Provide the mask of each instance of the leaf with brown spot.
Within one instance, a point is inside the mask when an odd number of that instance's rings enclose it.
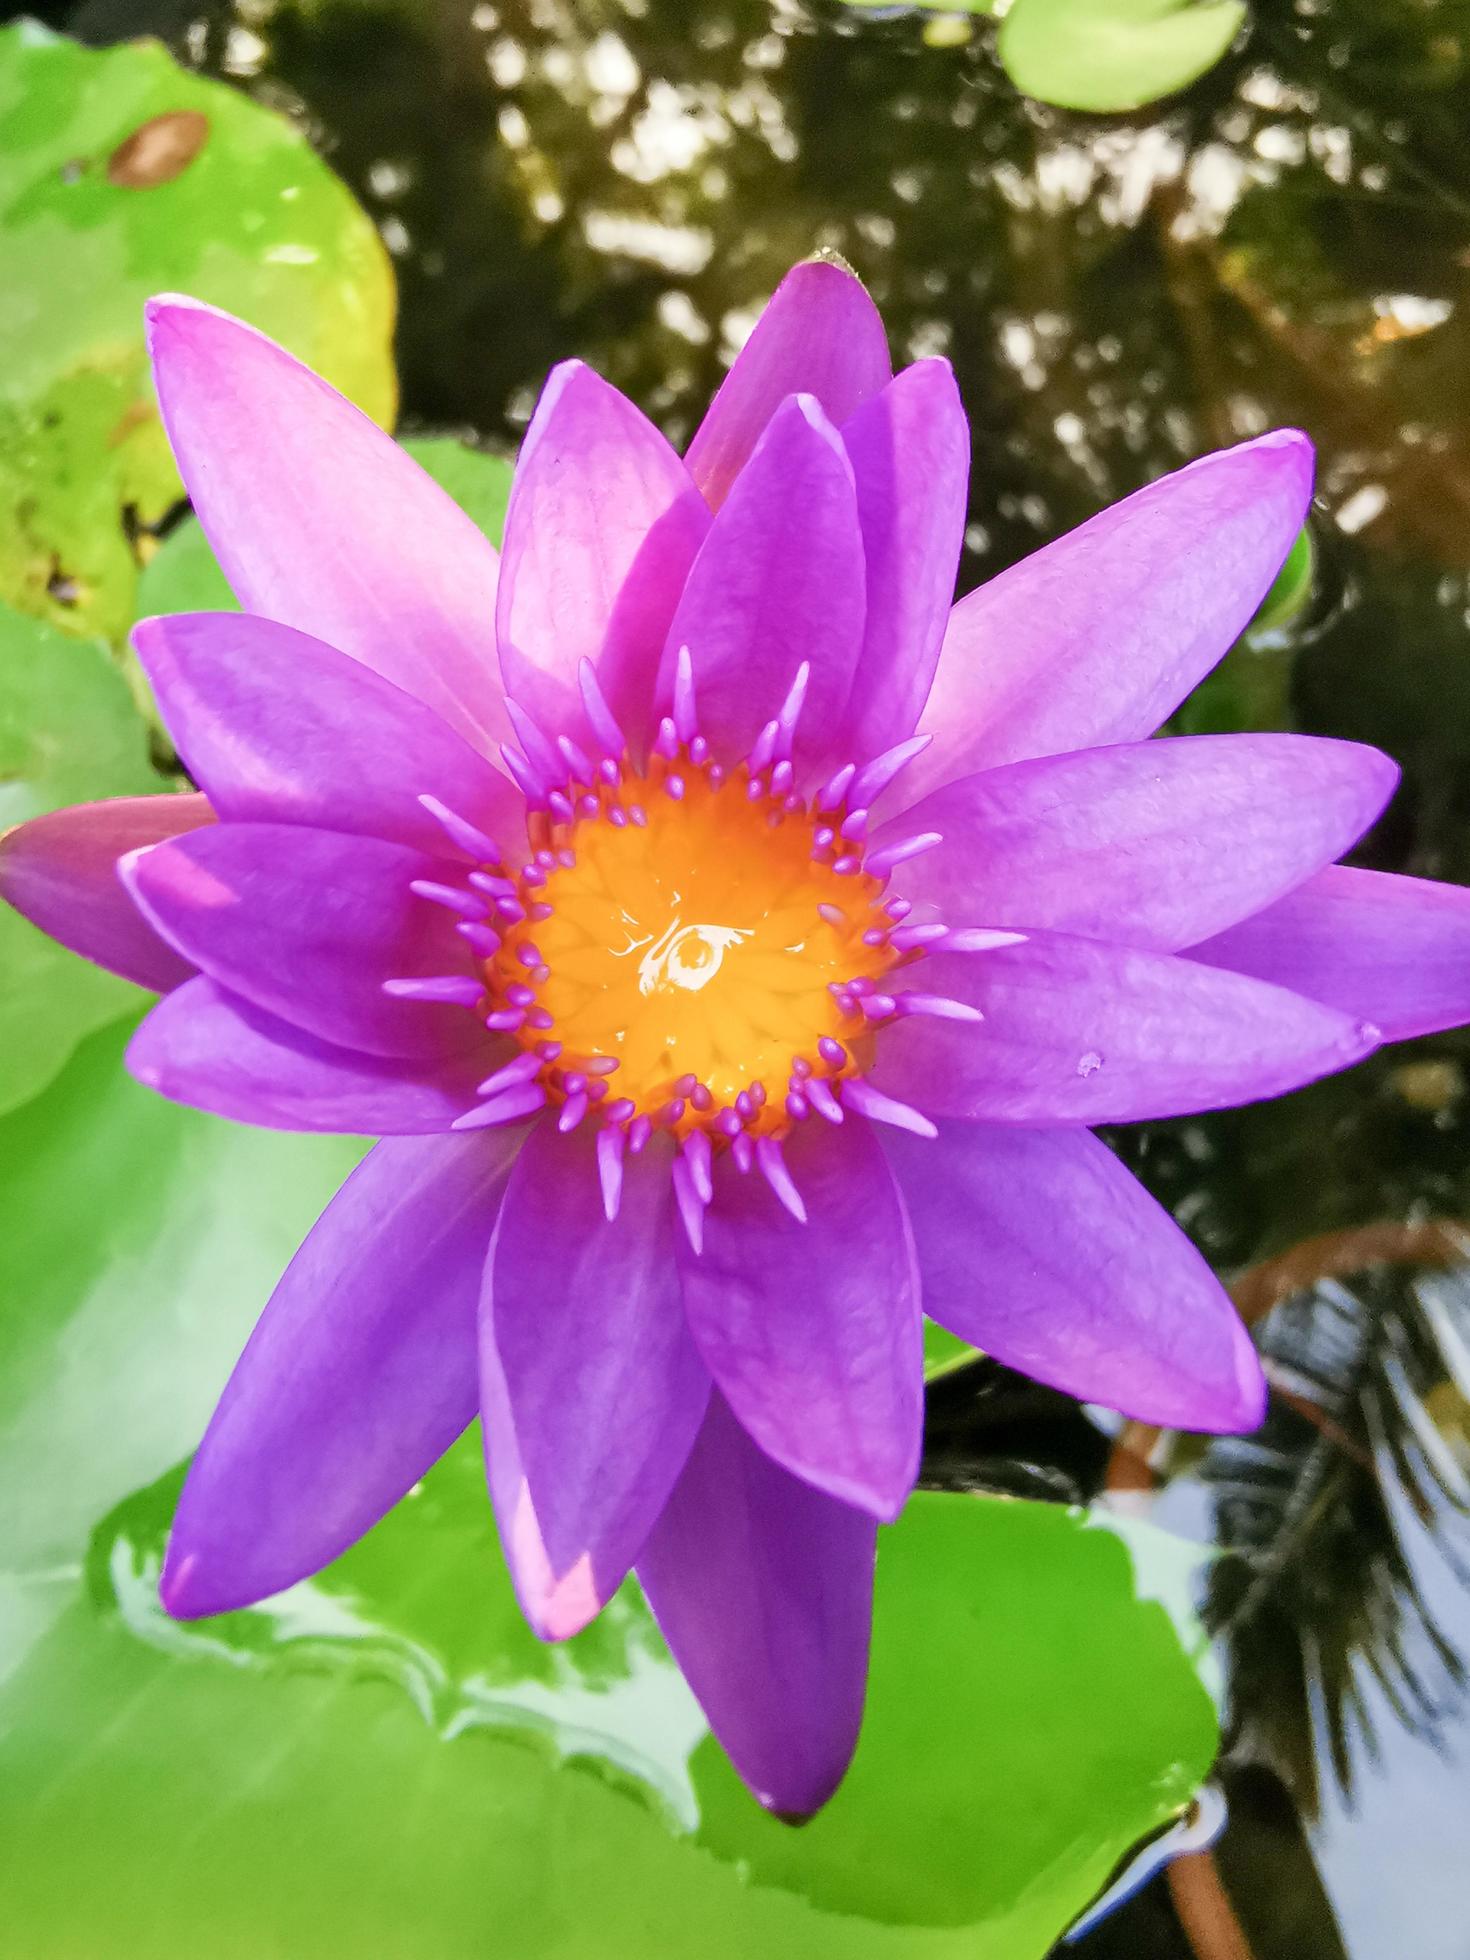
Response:
[[[110,184],[124,188],[147,189],[172,182],[196,159],[207,140],[210,128],[208,116],[197,110],[175,110],[152,117],[119,144],[109,158],[106,175]]]

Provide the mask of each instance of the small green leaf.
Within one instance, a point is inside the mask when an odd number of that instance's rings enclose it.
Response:
[[[372,225],[347,190],[284,119],[235,90],[181,69],[159,44],[140,41],[94,51],[24,22],[0,31],[0,452],[0,597],[71,632],[117,640],[133,617],[137,564],[129,526],[155,524],[182,492],[151,392],[142,334],[142,303],[160,290],[181,290],[241,314],[292,348],[380,420],[391,421],[396,393],[390,347],[395,301],[391,266]]]
[[[1315,550],[1310,526],[1303,526],[1248,630],[1252,634],[1271,632],[1287,624],[1305,606],[1312,594],[1315,570]]]
[[[1058,106],[1091,112],[1121,112],[1135,109],[1188,86],[1223,57],[1247,16],[1243,0],[1015,0],[999,26],[998,53],[1012,80],[1023,93]]]
[[[924,1359],[925,1381],[937,1380],[977,1357],[980,1352],[937,1323],[926,1318],[923,1325]]]
[[[137,602],[139,617],[188,611],[235,610],[237,605],[198,522],[189,517],[177,524],[145,566],[138,584]],[[401,445],[448,493],[498,547],[501,541],[512,473],[510,461],[447,436],[405,439]]]
[[[149,762],[147,729],[127,685],[101,646],[63,636],[0,605],[0,831],[65,804],[115,796],[167,791]],[[0,901],[0,1113],[41,1090],[87,1033],[128,1010],[144,997],[138,989],[67,952]]]

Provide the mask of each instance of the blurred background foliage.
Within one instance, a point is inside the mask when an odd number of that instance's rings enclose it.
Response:
[[[9,915],[0,920],[0,1423],[6,1570],[0,1576],[0,1864],[24,1952],[550,1955],[740,1952],[1039,1957],[1144,1840],[1175,1827],[1215,1748],[1205,1681],[1225,1717],[1225,1838],[1177,1859],[1076,1946],[1088,1955],[1464,1960],[1464,1674],[1470,1651],[1467,1038],[1433,1037],[1272,1106],[1122,1132],[1113,1143],[1237,1288],[1275,1390],[1259,1436],[1211,1443],[1138,1431],[935,1343],[924,1496],[883,1542],[871,1724],[850,1786],[816,1825],[792,1835],[741,1800],[635,1598],[567,1650],[539,1650],[513,1619],[468,1443],[337,1568],[255,1613],[184,1631],[160,1620],[150,1590],[180,1464],[269,1286],[361,1142],[260,1136],[150,1100],[119,1069],[139,993],[82,968]],[[552,361],[583,355],[682,440],[782,271],[818,246],[841,250],[871,286],[900,358],[947,353],[973,419],[974,461],[962,589],[1184,458],[1283,421],[1308,428],[1321,454],[1313,524],[1254,628],[1179,714],[1184,730],[1290,726],[1381,743],[1405,766],[1405,784],[1359,861],[1470,882],[1470,0],[1014,0],[1008,9],[703,0],[81,0],[0,39],[0,824],[79,798],[179,785],[124,643],[138,613],[226,603],[150,408],[138,305],[151,290],[181,288],[257,320],[392,425],[492,536],[502,517],[507,463]]]

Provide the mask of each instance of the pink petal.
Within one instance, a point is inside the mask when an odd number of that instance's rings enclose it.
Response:
[[[476,1409],[475,1320],[486,1248],[508,1173],[523,1133],[497,1133],[387,1141],[377,1146],[343,1186],[287,1269],[225,1389],[189,1474],[174,1522],[160,1589],[165,1606],[175,1617],[194,1618],[248,1605],[314,1573],[359,1537],[407,1491],[473,1419]]]
[[[84,804],[43,814],[0,834],[0,897],[63,946],[144,987],[163,993],[188,979],[196,970],[144,918],[117,876],[120,856],[214,822],[214,814],[205,796],[159,794]]]
[[[691,474],[712,507],[719,508],[779,404],[793,393],[813,396],[831,421],[839,425],[890,380],[891,369],[882,321],[858,278],[834,263],[808,262],[796,266],[781,283],[733,365],[690,444],[686,459]]]
[[[226,988],[327,1042],[384,1056],[429,1058],[478,1046],[484,1031],[463,1007],[391,997],[382,990],[385,979],[470,974],[471,957],[445,910],[411,892],[412,881],[452,876],[454,867],[396,844],[294,826],[237,823],[218,826],[158,846],[124,862],[123,875],[147,918],[180,952]]]
[[[421,1134],[447,1130],[455,1119],[476,1106],[476,1087],[512,1050],[487,1036],[482,1046],[427,1059],[396,1060],[338,1047],[272,1016],[200,975],[177,988],[145,1018],[128,1048],[127,1065],[136,1078],[167,1098],[238,1121],[269,1128],[377,1136]]]
[[[1333,865],[1263,911],[1189,951],[1189,958],[1269,981],[1376,1023],[1390,1042],[1470,1023],[1470,888]]]
[[[842,438],[854,471],[865,554],[867,607],[864,642],[842,747],[848,759],[866,760],[912,735],[930,690],[951,605],[966,516],[970,452],[969,429],[948,362],[930,358],[907,368],[842,426]]]
[[[1397,782],[1398,768],[1376,749],[1345,742],[1285,734],[1230,734],[1149,741],[1002,766],[949,784],[873,835],[873,848],[915,833],[940,832],[944,843],[905,864],[898,876],[907,899],[937,903],[950,923],[1043,927],[1166,952],[1192,944],[1275,899],[1348,849],[1378,816]]]
[[[1037,1130],[943,1121],[936,1141],[885,1133],[885,1148],[902,1186],[919,1252],[926,1312],[954,1333],[1006,1365],[1069,1393],[1161,1427],[1227,1432],[1254,1429],[1265,1414],[1265,1384],[1252,1342],[1221,1285],[1190,1241],[1109,1150],[1083,1129]]]
[[[903,779],[911,794],[1002,763],[1139,739],[1153,732],[1228,649],[1248,624],[1300,530],[1312,492],[1312,449],[1303,435],[1287,429],[1206,457],[1124,500],[971,593],[953,611],[921,729],[935,739]]]
[[[150,301],[146,314],[161,413],[181,474],[216,556],[243,608],[311,633],[415,695],[481,748],[506,733],[493,639],[497,554],[472,521],[382,430],[286,351],[240,321],[192,299],[171,296]]]
[[[594,1142],[585,1129],[563,1137],[547,1119],[531,1135],[506,1194],[487,1270],[480,1348],[487,1467],[501,1535],[524,1613],[541,1638],[564,1639],[593,1619],[628,1573],[683,1468],[708,1404],[709,1380],[684,1323],[674,1258],[668,1164],[650,1153],[626,1162],[618,1218],[609,1225],[600,1206]]]
[[[376,835],[440,855],[460,856],[418,798],[428,792],[480,828],[511,842],[524,833],[524,802],[515,787],[430,708],[355,660],[292,628],[246,613],[182,614],[145,621],[134,630],[133,642],[179,751],[222,819],[303,824],[343,832]]]
[[[811,672],[794,747],[799,770],[820,764],[838,738],[862,642],[864,611],[863,547],[853,477],[839,437],[813,399],[798,395],[779,407],[696,559],[668,635],[661,675],[661,700],[670,700],[677,653],[686,644],[691,652],[700,727],[721,759],[732,762],[745,756],[763,724],[777,714],[804,661]]]
[[[917,1475],[922,1426],[922,1341],[916,1260],[902,1203],[872,1128],[851,1112],[839,1128],[814,1123],[796,1129],[783,1147],[787,1168],[806,1206],[808,1223],[797,1222],[758,1173],[742,1177],[725,1156],[717,1168],[714,1199],[704,1221],[704,1251],[697,1256],[680,1240],[685,1308],[695,1339],[722,1394],[759,1447],[790,1471],[831,1495],[888,1521],[900,1511]]]
[[[1046,932],[1029,932],[1024,942],[974,954],[939,954],[911,969],[923,992],[952,998],[981,1011],[981,1023],[913,1016],[880,1033],[873,1085],[928,1114],[1024,1124],[1128,1122],[1265,1099],[1354,1063],[1379,1043],[1378,1029],[1277,987],[1200,966],[1189,960]]]
[[[663,1635],[732,1763],[760,1803],[791,1820],[811,1815],[830,1798],[845,1773],[858,1739],[866,1682],[876,1530],[872,1518],[794,1479],[760,1452],[716,1393],[687,1467],[638,1562],[638,1576]]]
[[[518,459],[507,516],[497,612],[501,669],[507,691],[555,734],[581,727],[576,671],[583,658],[598,664],[601,688],[637,749],[647,734],[660,650],[693,559],[710,525],[709,511],[678,455],[658,430],[622,394],[578,361],[555,368],[544,389]]]

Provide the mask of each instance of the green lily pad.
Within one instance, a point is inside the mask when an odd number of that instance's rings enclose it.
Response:
[[[165,792],[167,786],[149,764],[147,730],[125,681],[102,646],[61,636],[36,621],[0,606],[0,831],[63,805],[111,796]],[[0,901],[0,1113],[42,1089],[85,1035],[143,1000],[142,991],[67,952]]]
[[[999,1499],[922,1494],[881,1538],[869,1717],[852,1773],[827,1811],[799,1833],[761,1813],[733,1778],[632,1585],[588,1633],[559,1648],[539,1645],[519,1618],[496,1546],[475,1436],[467,1436],[378,1528],[324,1573],[252,1611],[180,1628],[162,1617],[153,1588],[181,1467],[252,1317],[309,1219],[361,1145],[249,1132],[154,1100],[120,1073],[121,1029],[94,1036],[48,1093],[0,1125],[0,1149],[21,1171],[0,1193],[0,1263],[4,1297],[0,1471],[9,1573],[0,1592],[0,1841],[7,1845],[6,1936],[22,1952],[322,1956],[643,1960],[653,1952],[843,1960],[1039,1960],[1136,1841],[1177,1815],[1207,1771],[1217,1741],[1213,1707],[1152,1576],[1147,1536],[1124,1538],[1076,1511]]]
[[[1316,562],[1315,551],[1310,525],[1301,530],[1247,631],[1252,635],[1274,632],[1289,623],[1309,601],[1313,589]]]
[[[199,523],[188,517],[175,526],[145,566],[138,584],[137,607],[139,617],[190,611],[237,610],[236,602]],[[512,473],[511,462],[450,437],[404,438],[402,446],[446,490],[498,548],[501,541]]]
[[[1011,79],[1024,94],[1061,107],[1094,112],[1121,112],[1135,109],[1189,86],[1225,55],[1246,17],[1245,0],[1014,0],[999,28],[998,53]]]
[[[90,50],[27,22],[0,31],[0,451],[0,597],[69,631],[117,640],[134,616],[135,529],[157,522],[182,492],[151,392],[142,333],[142,303],[161,290],[183,290],[244,316],[302,355],[382,422],[392,421],[396,390],[390,344],[396,298],[391,265],[371,223],[344,186],[284,119],[235,90],[185,71],[155,42]]]

